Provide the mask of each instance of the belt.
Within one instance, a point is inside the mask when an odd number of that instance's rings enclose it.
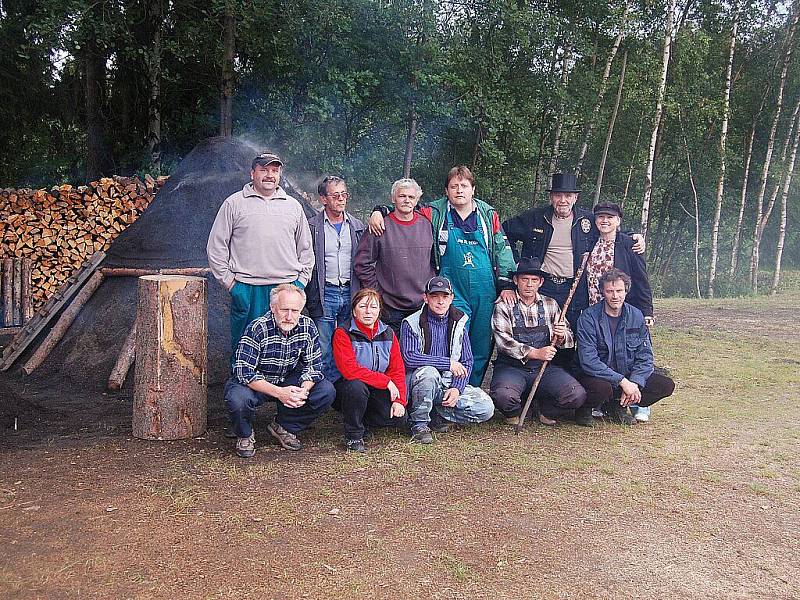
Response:
[[[571,277],[565,277],[552,275],[548,274],[547,278],[555,284],[557,285],[561,285],[567,282],[570,282],[575,278]]]
[[[349,281],[339,284],[327,282],[324,284],[327,286],[335,287],[340,288],[349,287],[350,285],[350,281]]]

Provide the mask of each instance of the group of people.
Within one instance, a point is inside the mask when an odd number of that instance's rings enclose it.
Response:
[[[252,423],[257,407],[268,401],[277,401],[277,414],[266,430],[287,450],[303,448],[298,435],[332,406],[341,412],[347,451],[364,452],[372,427],[407,427],[412,442],[430,444],[453,424],[484,423],[497,412],[515,425],[542,364],[548,362],[534,395],[537,418],[546,426],[567,418],[587,427],[601,414],[625,425],[647,420],[650,406],[673,392],[674,382],[655,371],[649,327],[653,324],[652,295],[643,258],[643,239],[620,232],[621,210],[615,203],[598,203],[591,212],[575,206],[579,192],[574,174],[553,174],[549,206],[534,208],[502,223],[494,207],[476,198],[473,174],[464,165],[452,168],[445,179],[445,197],[419,207],[422,190],[414,179],[398,179],[391,188],[392,206],[375,206],[367,225],[347,211],[348,189],[342,177],[326,176],[317,187],[323,210],[307,220],[300,204],[280,187],[283,162],[276,154],[264,153],[253,159],[250,182],[222,203],[206,245],[211,271],[231,293],[232,375],[225,385],[224,396],[238,455],[247,458],[256,452]],[[497,351],[488,395],[481,386],[495,346]],[[589,253],[585,275],[575,284],[574,277],[585,253]],[[572,288],[572,300],[564,315],[562,309]]]

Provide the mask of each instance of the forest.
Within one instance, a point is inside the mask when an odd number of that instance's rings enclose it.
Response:
[[[427,199],[442,195],[446,171],[454,164],[468,164],[476,174],[477,195],[495,205],[504,217],[545,201],[551,172],[578,172],[585,207],[602,199],[624,206],[625,228],[647,234],[648,264],[657,294],[705,297],[777,292],[782,272],[800,265],[798,178],[793,178],[800,135],[800,62],[797,31],[800,2],[741,0],[610,0],[603,2],[504,0],[253,0],[245,3],[233,0],[0,0],[0,189],[86,183],[109,175],[167,175],[198,142],[211,136],[235,136],[280,153],[288,174],[311,191],[324,172],[347,178],[355,213],[387,199],[391,181],[406,175],[418,179]]]

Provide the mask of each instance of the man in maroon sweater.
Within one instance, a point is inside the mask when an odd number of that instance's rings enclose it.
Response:
[[[399,334],[401,324],[404,318],[420,309],[426,284],[435,274],[431,261],[433,238],[431,222],[414,210],[422,194],[420,187],[414,179],[400,179],[393,184],[391,194],[394,210],[386,219],[385,232],[380,238],[366,232],[360,241],[355,258],[354,270],[362,287],[369,287],[378,290],[384,303],[384,322]]]

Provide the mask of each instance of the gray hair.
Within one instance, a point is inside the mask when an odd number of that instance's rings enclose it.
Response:
[[[415,192],[418,200],[422,195],[423,191],[419,184],[413,179],[409,178],[403,178],[394,182],[391,188],[391,198],[394,199],[395,195],[399,189],[404,188],[412,188]]]
[[[270,307],[273,307],[277,302],[279,294],[286,291],[297,293],[302,299],[304,306],[306,302],[306,295],[304,291],[294,284],[286,283],[275,286],[270,292]]]

